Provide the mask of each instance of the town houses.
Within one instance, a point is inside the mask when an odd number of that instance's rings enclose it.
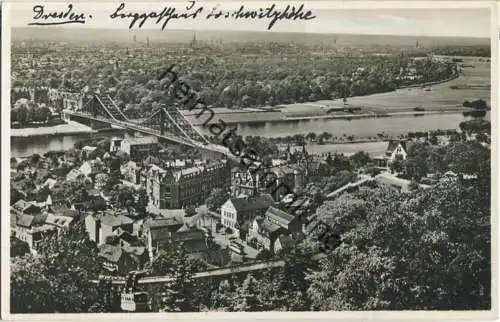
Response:
[[[395,168],[395,164],[404,162],[409,158],[411,145],[430,143],[411,140],[388,141],[384,155],[368,157],[364,165],[355,165],[347,156],[327,154],[309,154],[305,146],[293,149],[288,145],[273,156],[250,168],[231,162],[227,159],[207,160],[195,154],[189,155],[176,152],[150,137],[115,138],[109,139],[107,144],[87,142],[78,149],[27,158],[16,158],[11,161],[12,191],[11,210],[11,235],[28,245],[35,254],[40,242],[80,224],[98,248],[105,272],[112,274],[120,274],[143,267],[163,251],[182,246],[189,256],[213,265],[247,261],[264,252],[277,256],[304,235],[311,234],[317,225],[314,212],[324,199],[333,200],[346,193],[372,185],[386,186],[406,194],[413,189],[411,179],[397,176],[406,170]],[[435,182],[439,180],[430,175],[417,185],[426,190],[430,185],[424,182]]]
[[[220,161],[208,162],[200,165],[181,168],[173,168],[171,167],[164,169],[154,165],[144,168],[144,174],[141,176],[145,177],[147,193],[151,200],[153,205],[161,209],[168,208],[183,208],[189,205],[199,205],[203,203],[213,189],[220,188],[226,190],[230,188],[231,182],[231,176],[229,164],[227,160],[218,160]]]

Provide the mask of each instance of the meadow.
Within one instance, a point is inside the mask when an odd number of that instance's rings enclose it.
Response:
[[[416,107],[422,107],[427,110],[445,110],[450,107],[461,106],[465,100],[473,100],[482,99],[490,103],[491,80],[490,75],[490,63],[483,58],[464,58],[463,65],[471,65],[474,67],[463,67],[459,77],[448,82],[430,86],[429,92],[420,87],[401,89],[391,92],[348,98],[348,105],[361,106],[366,110],[379,111],[388,111],[411,110]]]

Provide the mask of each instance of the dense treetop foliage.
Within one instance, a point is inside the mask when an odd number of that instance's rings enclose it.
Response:
[[[180,78],[198,93],[206,105],[216,107],[244,107],[272,105],[340,98],[390,91],[404,85],[429,82],[448,78],[456,73],[456,63],[441,61],[425,56],[428,52],[421,53],[424,59],[415,59],[407,52],[396,52],[386,55],[356,51],[329,49],[317,50],[307,46],[269,43],[265,44],[235,44],[231,47],[205,46],[193,48],[186,45],[178,47],[115,49],[96,52],[95,48],[87,47],[70,50],[71,61],[52,58],[49,53],[40,53],[36,64],[29,72],[20,68],[25,61],[22,55],[13,56],[12,65],[16,75],[11,95],[12,104],[30,95],[23,88],[59,89],[63,91],[78,92],[100,88],[111,93],[118,105],[131,117],[141,117],[158,108],[160,104],[180,105],[174,94],[169,75],[159,81],[160,74],[171,65],[175,65]],[[24,113],[17,111],[16,117],[23,121]],[[37,97],[45,98],[47,94],[39,93]]]
[[[56,312],[67,313],[99,311],[102,306],[101,290],[91,283],[91,279],[95,279],[100,272],[102,263],[97,256],[97,246],[90,241],[83,225],[78,225],[70,231],[42,240],[39,246],[39,253],[35,255],[28,254],[23,257],[16,257],[11,260],[11,313],[52,313]]]

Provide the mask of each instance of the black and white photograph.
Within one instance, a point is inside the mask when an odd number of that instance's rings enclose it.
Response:
[[[354,1],[261,2],[206,1],[140,2],[26,2],[2,3],[2,233],[2,318],[49,313],[54,319],[65,314],[114,313],[164,313],[176,320],[184,313],[198,313],[200,318],[233,312],[277,314],[293,311],[305,318],[328,312],[331,321],[339,311],[376,312],[414,311],[405,320],[418,317],[418,311],[486,313],[491,319],[497,314],[498,127],[498,21],[495,2],[424,3],[420,1],[358,4]]]

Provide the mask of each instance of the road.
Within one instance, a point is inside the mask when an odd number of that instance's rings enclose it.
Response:
[[[236,266],[215,269],[197,273],[194,274],[193,277],[195,279],[221,276],[253,271],[260,270],[277,267],[284,267],[285,262],[281,260],[277,261],[271,261],[255,263],[244,264]],[[151,276],[139,279],[138,284],[148,284],[165,283],[173,280],[172,276]],[[112,285],[125,285],[125,278],[121,277],[113,277],[101,276],[102,279],[106,279],[111,280]],[[101,282],[98,280],[92,280],[91,283],[97,284]]]

